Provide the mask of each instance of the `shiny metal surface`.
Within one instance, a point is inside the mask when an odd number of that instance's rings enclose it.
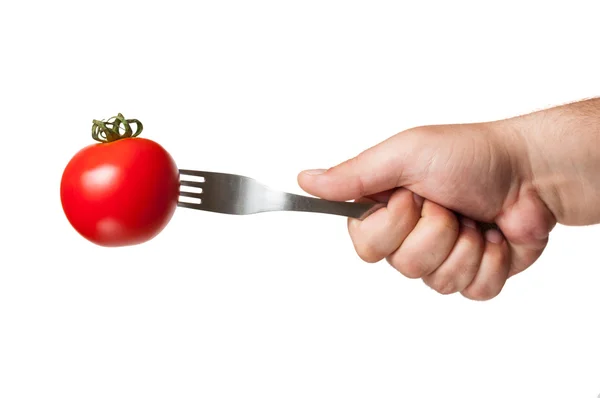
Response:
[[[274,190],[251,178],[239,175],[180,169],[180,198],[177,206],[188,208],[235,215],[245,215],[275,211],[293,211],[322,213],[343,216],[362,220],[380,208],[384,207],[384,204],[362,203],[329,201],[322,199],[287,193]]]

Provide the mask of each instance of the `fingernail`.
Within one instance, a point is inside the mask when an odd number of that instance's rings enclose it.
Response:
[[[423,205],[424,199],[424,198],[417,194],[413,193],[413,198],[417,206],[421,207]]]
[[[469,228],[476,229],[476,224],[472,219],[465,217],[461,217],[461,222],[464,226]]]
[[[320,175],[326,172],[326,169],[311,169],[313,170],[308,170],[304,171],[305,174],[314,176],[319,175]]]
[[[490,229],[485,232],[485,237],[489,242],[497,244],[502,242],[503,238],[501,233],[498,230],[494,229]]]

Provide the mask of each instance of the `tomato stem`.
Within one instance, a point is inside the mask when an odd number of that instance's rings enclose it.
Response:
[[[112,142],[124,138],[129,138],[138,136],[143,131],[143,125],[138,119],[125,119],[123,115],[120,113],[116,116],[112,117],[107,120],[93,120],[92,132],[92,136],[94,140],[105,143]],[[131,129],[131,124],[135,124],[136,128],[135,132]]]

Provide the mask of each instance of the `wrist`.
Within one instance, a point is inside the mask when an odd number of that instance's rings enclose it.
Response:
[[[523,182],[532,186],[540,198],[560,223],[568,225],[586,225],[600,222],[600,180],[597,176],[600,170],[600,101],[593,100],[556,107],[507,120],[503,122],[511,127],[522,143],[524,157],[520,161],[519,169]]]
[[[512,196],[518,195],[525,188],[534,186],[534,174],[531,156],[533,144],[530,130],[523,128],[522,122],[517,118],[488,122],[493,144],[499,149],[499,153],[504,154],[510,165],[511,173],[511,177],[513,181]],[[510,197],[506,199],[510,202]]]

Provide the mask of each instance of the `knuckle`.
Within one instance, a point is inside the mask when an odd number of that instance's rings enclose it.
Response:
[[[548,227],[542,223],[538,222],[522,222],[520,226],[519,231],[517,235],[517,239],[523,243],[533,245],[544,246],[547,240],[548,232]]]
[[[371,263],[375,263],[383,259],[383,257],[373,245],[365,244],[355,244],[355,249],[358,255],[364,262]]]
[[[390,222],[393,224],[396,230],[412,230],[417,224],[420,218],[421,210],[416,201],[412,192],[404,188],[398,188],[391,196],[386,205],[387,214]]]
[[[469,299],[477,301],[486,301],[491,299],[495,297],[500,293],[501,289],[496,287],[489,283],[477,283],[468,287],[462,292],[463,296],[467,297]]]
[[[451,294],[456,293],[457,289],[456,288],[456,284],[453,278],[449,275],[442,275],[444,276],[439,276],[428,282],[428,286],[429,286],[434,290],[439,293],[443,295],[447,295]]]
[[[406,258],[402,260],[390,261],[391,265],[398,270],[401,274],[410,279],[416,279],[421,278],[425,275],[427,267],[421,262],[417,260]]]

